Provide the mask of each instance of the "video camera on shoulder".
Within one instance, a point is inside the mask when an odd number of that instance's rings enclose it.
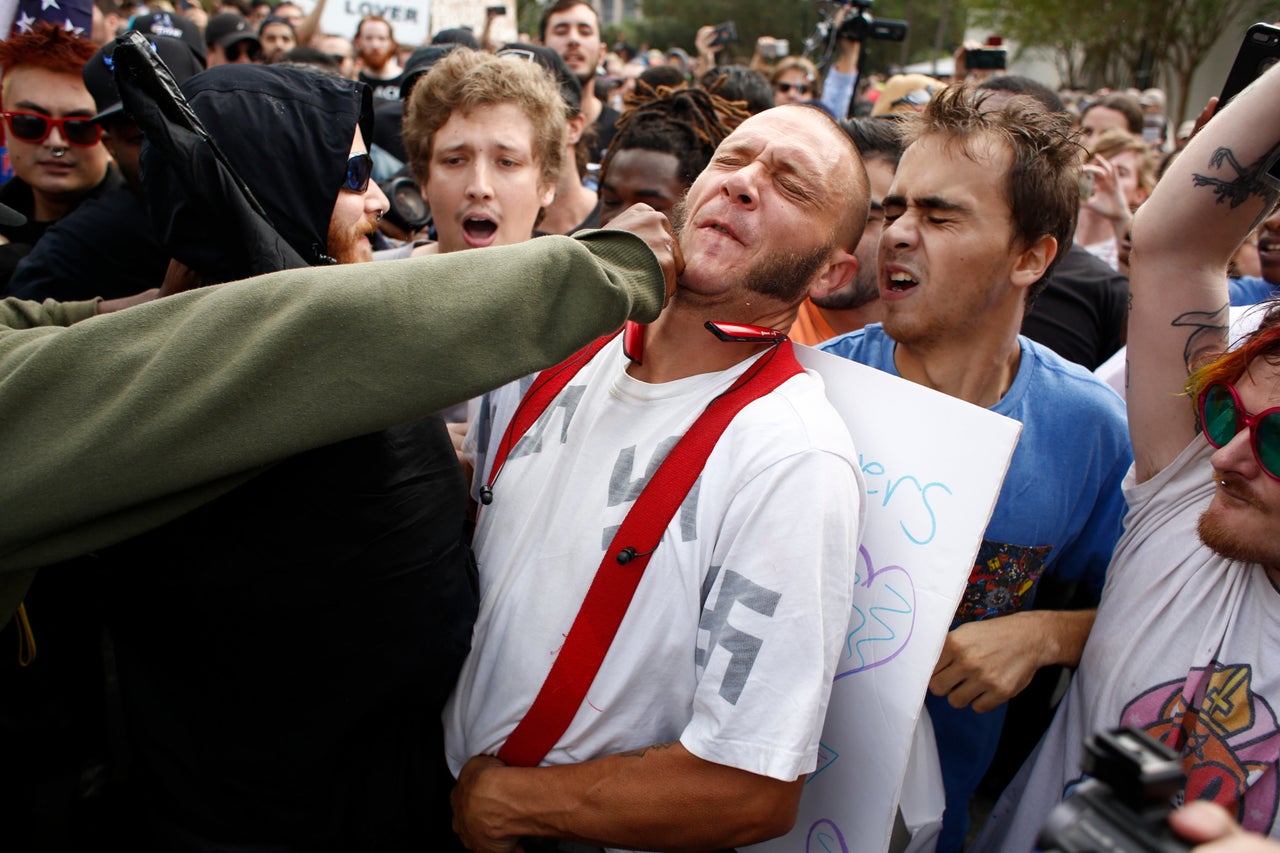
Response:
[[[1046,853],[1090,853],[1103,850],[1116,853],[1186,853],[1192,847],[1177,837],[1166,820],[1174,808],[1172,799],[1184,790],[1185,777],[1177,754],[1139,728],[1121,728],[1095,734],[1086,741],[1086,754],[1082,764],[1089,778],[1076,787],[1050,814],[1037,839],[1037,849]]]
[[[900,42],[905,40],[910,26],[904,21],[874,18],[871,14],[872,0],[851,0],[848,4],[851,8],[851,12],[840,25],[838,32],[839,38],[854,41],[864,41],[870,39]]]

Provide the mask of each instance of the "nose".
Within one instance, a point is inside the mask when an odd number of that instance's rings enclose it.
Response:
[[[389,201],[385,194],[375,181],[370,180],[368,187],[364,196],[364,200],[365,212],[372,214],[381,214],[389,209]]]
[[[727,196],[734,202],[750,209],[755,208],[759,200],[759,190],[758,183],[761,179],[763,166],[756,161],[746,166],[738,169],[728,176],[723,185],[723,189]]]
[[[69,143],[59,126],[51,124],[49,133],[45,140],[45,144],[53,148],[69,148]]]
[[[469,200],[484,200],[491,199],[494,195],[490,178],[490,171],[488,165],[481,159],[476,159],[473,163],[467,189],[467,196]]]
[[[902,249],[911,248],[916,243],[918,235],[912,214],[905,212],[891,222],[885,219],[881,226],[881,234],[879,244],[881,251],[888,249]]]
[[[1229,471],[1250,480],[1262,474],[1261,469],[1252,449],[1250,428],[1241,429],[1226,445],[1215,450],[1210,459],[1211,464],[1218,473]]]

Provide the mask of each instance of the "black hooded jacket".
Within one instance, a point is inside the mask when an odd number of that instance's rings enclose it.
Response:
[[[300,264],[263,248],[259,222],[247,214],[225,166],[237,175],[272,227],[306,265],[332,263],[327,248],[328,223],[344,177],[355,130],[359,126],[367,145],[373,138],[372,96],[366,86],[307,68],[234,64],[215,67],[190,77],[181,88],[197,118],[215,142],[212,146],[166,121],[169,136],[157,139],[148,126],[148,141],[142,153],[142,178],[158,234],[178,260],[203,274],[206,281],[229,281]]]
[[[99,553],[129,749],[129,845],[132,849],[320,851],[446,849],[457,842],[450,830],[440,714],[469,646],[479,595],[465,517],[466,485],[444,425],[436,417],[298,454],[220,498],[162,527]],[[176,256],[214,265],[226,276],[283,262],[270,225],[299,256],[313,263],[327,262],[324,239],[358,121],[368,140],[372,115],[366,86],[293,68],[232,66],[195,75],[183,87],[226,161],[192,144],[191,163],[144,152],[144,174],[154,211],[164,214]],[[269,225],[246,212],[255,197]],[[170,194],[170,209],[159,208],[161,186]],[[186,179],[217,173],[207,187]],[[233,241],[249,233],[248,248]],[[244,395],[272,393],[256,386]]]

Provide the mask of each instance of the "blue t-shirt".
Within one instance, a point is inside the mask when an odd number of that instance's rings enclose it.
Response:
[[[1113,548],[1120,535],[1126,507],[1120,484],[1132,461],[1124,404],[1111,388],[1090,373],[1031,340],[1020,336],[1021,360],[1012,386],[991,410],[1022,422],[1023,428],[953,624],[1014,613],[1030,608],[1039,580],[1045,572],[1065,581],[1078,581],[1098,599]],[[938,851],[961,850],[968,822],[968,802],[994,757],[1005,714],[1005,705],[984,714],[951,707],[945,699],[929,693],[925,698],[937,738],[947,803]],[[893,358],[895,343],[877,323],[823,343],[820,349],[899,376]]]
[[[1248,306],[1256,304],[1276,295],[1277,287],[1265,279],[1251,276],[1245,276],[1237,278],[1228,278],[1230,306]]]

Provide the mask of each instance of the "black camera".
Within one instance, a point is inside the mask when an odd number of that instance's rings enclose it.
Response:
[[[839,38],[854,41],[864,41],[868,39],[902,42],[906,38],[909,28],[907,22],[903,21],[874,18],[870,13],[873,0],[853,0],[849,3],[850,13],[841,24],[838,31]]]
[[[965,50],[964,63],[969,70],[1006,70],[1007,56],[1005,48],[974,48]]]
[[[1178,754],[1138,728],[1123,728],[1098,733],[1087,739],[1083,770],[1090,778],[1081,783],[1051,812],[1038,837],[1036,849],[1048,853],[1090,853],[1103,850],[1118,853],[1186,853],[1192,846],[1179,839],[1166,822],[1173,809],[1173,798],[1184,790],[1185,778]]]
[[[738,34],[736,28],[736,23],[732,21],[728,21],[714,26],[714,34],[709,44],[714,47],[723,46],[738,41]]]
[[[388,222],[407,234],[412,234],[432,224],[431,214],[416,182],[410,176],[400,174],[379,185],[388,199],[389,206],[384,216]]]

